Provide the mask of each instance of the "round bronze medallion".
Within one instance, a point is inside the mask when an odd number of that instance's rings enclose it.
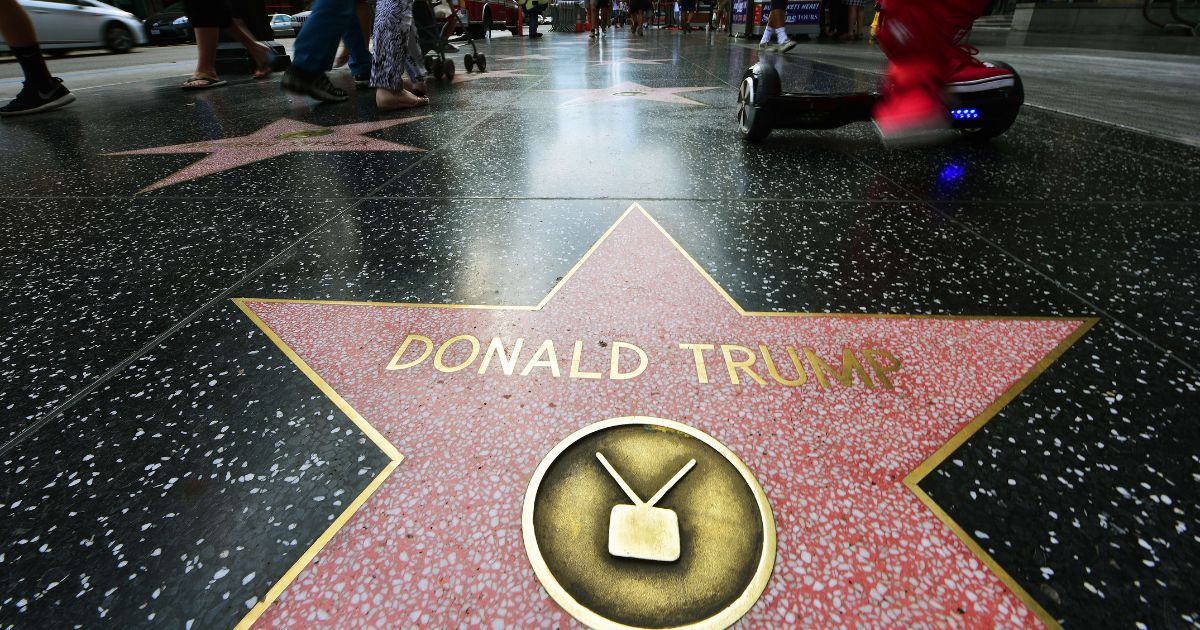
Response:
[[[522,519],[524,544],[536,575],[550,596],[579,621],[596,628],[722,628],[735,622],[752,607],[764,590],[775,563],[776,543],[774,520],[766,495],[746,465],[724,445],[702,431],[674,421],[640,416],[608,420],[582,428],[558,444],[538,465],[526,494]]]

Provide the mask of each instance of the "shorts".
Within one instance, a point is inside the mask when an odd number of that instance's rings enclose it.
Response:
[[[231,27],[233,17],[232,8],[228,0],[184,0],[184,12],[188,19],[190,26],[204,28],[208,27],[221,28]]]
[[[770,5],[770,11],[786,11],[787,5],[788,4],[787,0],[771,0]]]
[[[680,0],[680,10],[684,12],[692,12],[696,11],[697,5],[696,0]]]

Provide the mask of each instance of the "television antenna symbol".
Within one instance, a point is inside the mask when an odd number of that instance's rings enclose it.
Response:
[[[633,505],[621,504],[613,506],[610,514],[608,552],[614,556],[672,563],[680,557],[680,537],[677,514],[672,510],[653,507],[697,464],[694,458],[685,465],[647,501],[643,502],[602,454],[597,451],[596,456],[605,469],[631,501]]]

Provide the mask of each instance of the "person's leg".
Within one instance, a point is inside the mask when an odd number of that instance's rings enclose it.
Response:
[[[260,79],[270,75],[272,71],[271,62],[272,52],[267,45],[257,40],[250,32],[242,20],[234,18],[231,22],[230,26],[224,29],[225,33],[240,43],[255,61],[256,65],[254,77]]]
[[[215,65],[216,52],[219,34],[219,28],[212,26],[194,26],[193,31],[196,42],[197,52],[197,61],[193,77],[206,77],[214,79],[218,77]]]
[[[538,26],[538,21],[540,17],[544,12],[548,5],[544,3],[538,3],[533,8],[526,12],[527,20],[529,23],[529,34],[531,38],[536,38],[542,36],[537,32]]]
[[[305,74],[311,75],[322,74],[331,69],[338,43],[347,32],[347,25],[355,19],[355,4],[347,0],[315,0],[308,18],[293,44],[293,52],[292,67]]]
[[[880,27],[877,38],[889,61],[884,95],[873,114],[876,125],[886,143],[923,143],[941,138],[938,132],[948,126],[947,114],[940,94],[954,68],[954,61],[959,55],[956,46],[957,40],[986,6],[985,0],[888,0],[886,17]]]
[[[377,0],[373,35],[376,47],[372,64],[371,85],[376,87],[376,103],[379,108],[387,110],[409,108],[427,104],[429,100],[415,95],[404,88],[404,74],[409,71],[410,40],[414,35],[411,26],[411,3],[407,0]]]
[[[332,68],[338,42],[347,33],[347,24],[354,24],[355,4],[347,0],[315,0],[309,16],[294,43],[292,64],[283,75],[281,85],[285,90],[310,96],[326,102],[344,101],[349,97],[345,91],[332,85],[325,73]]]
[[[587,0],[587,9],[589,32],[589,37],[595,37],[598,30],[598,18],[599,0]]]
[[[367,81],[372,73],[373,58],[367,43],[369,36],[363,36],[361,25],[356,18],[350,21],[342,38],[345,47],[348,54],[347,62],[353,77],[358,81]]]
[[[612,0],[607,0],[601,5],[600,9],[601,17],[600,16],[601,32],[606,33],[609,24],[611,20],[612,6]]]
[[[768,22],[760,46],[769,46],[773,35],[781,51],[788,51],[796,44],[788,38],[786,32],[786,16],[787,0],[772,0],[768,17]]]
[[[10,48],[25,48],[38,45],[35,29],[28,15],[16,0],[0,0],[0,33]]]
[[[773,8],[769,11],[767,21],[760,43],[760,47],[769,47],[775,35],[776,25],[785,22],[777,15],[778,11]],[[783,13],[785,16],[785,10]]]
[[[73,102],[75,98],[60,80],[51,75],[41,52],[34,27],[26,12],[15,0],[0,0],[0,32],[21,67],[24,78],[23,88],[11,102],[0,108],[0,115],[9,116],[35,113],[58,108]]]
[[[232,17],[228,5],[223,2],[213,2],[205,0],[185,0],[184,5],[185,13],[192,28],[196,42],[197,61],[192,77],[181,86],[187,89],[196,89],[210,86],[219,79],[215,64],[219,30],[232,25]]]
[[[373,18],[371,8],[366,2],[358,1],[355,8],[358,23],[362,36],[363,42],[369,42],[372,35],[373,27]]]

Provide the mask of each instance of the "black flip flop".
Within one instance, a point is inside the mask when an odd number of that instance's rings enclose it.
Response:
[[[228,81],[200,75],[194,75],[187,80],[181,87],[182,90],[188,91],[192,91],[208,89],[226,85]],[[187,84],[199,82],[199,85],[189,85]]]

